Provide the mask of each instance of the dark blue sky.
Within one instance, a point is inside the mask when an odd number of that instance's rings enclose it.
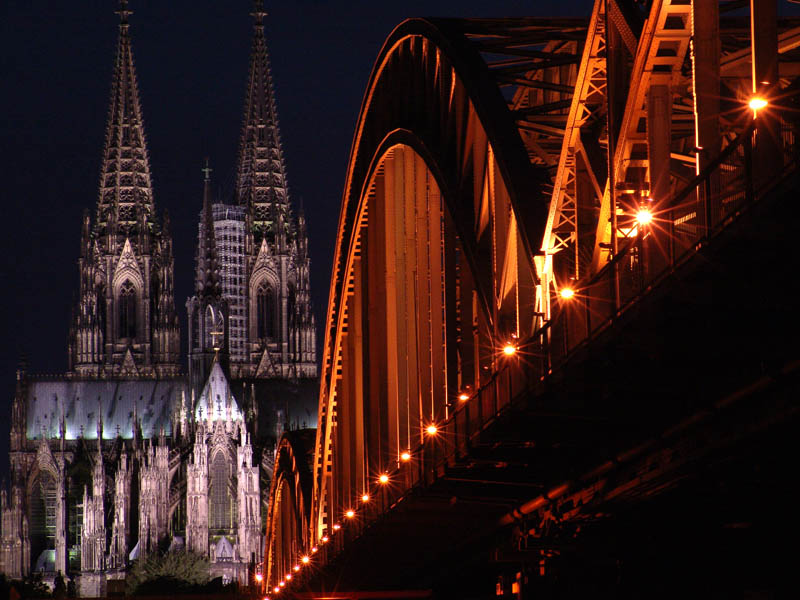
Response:
[[[115,0],[70,2],[7,0],[0,7],[0,207],[3,217],[0,254],[1,305],[0,386],[5,414],[10,414],[15,368],[22,353],[27,354],[31,372],[60,373],[66,369],[67,338],[71,308],[78,283],[77,262],[82,211],[95,208],[118,20]],[[312,293],[318,321],[324,320],[333,247],[347,159],[364,88],[383,41],[397,23],[410,16],[589,16],[592,0],[567,0],[557,3],[511,0],[408,2],[295,0],[288,2],[267,2],[267,33],[291,195],[296,207],[301,197],[306,207],[312,262]],[[191,290],[197,214],[201,203],[201,168],[205,156],[210,157],[216,194],[231,195],[251,39],[250,1],[184,0],[132,0],[131,30],[158,211],[170,210],[176,259],[176,305],[182,317],[186,298]],[[0,473],[7,471],[7,420],[0,429]]]

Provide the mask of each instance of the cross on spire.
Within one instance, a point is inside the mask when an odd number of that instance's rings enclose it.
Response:
[[[209,159],[210,158],[206,157],[205,162],[205,166],[200,170],[204,173],[206,182],[210,181],[210,174],[213,170],[213,169],[209,167]]]
[[[263,26],[263,20],[268,14],[263,8],[263,0],[254,0],[253,5],[253,11],[249,14],[256,20],[255,25],[258,27]]]
[[[120,25],[128,25],[128,16],[134,12],[128,9],[128,0],[119,0],[119,9],[114,12],[120,16]]]

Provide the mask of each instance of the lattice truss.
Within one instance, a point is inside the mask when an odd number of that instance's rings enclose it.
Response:
[[[698,173],[692,50],[692,3],[685,0],[655,0],[648,5],[620,0],[596,0],[590,21],[569,19],[516,19],[467,22],[465,33],[485,59],[491,73],[504,94],[532,164],[547,171],[550,181],[547,220],[537,264],[539,277],[557,289],[569,280],[580,279],[597,271],[612,257],[612,205],[618,216],[653,192],[649,145],[648,95],[653,85],[667,86],[669,107],[669,156],[667,162],[669,196],[674,194]],[[720,78],[720,151],[744,129],[743,99],[752,94],[749,15],[740,15],[750,2],[736,0],[719,2]],[[781,88],[789,86],[797,71],[795,60],[800,39],[797,19],[780,18],[778,24]],[[613,108],[613,158],[609,169],[608,100]],[[615,234],[620,239],[629,234],[631,227],[622,219]],[[607,62],[613,60],[612,90],[609,98]],[[610,169],[616,182],[613,199],[608,183]],[[531,197],[532,204],[543,200]]]

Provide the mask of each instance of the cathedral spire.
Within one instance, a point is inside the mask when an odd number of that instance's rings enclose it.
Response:
[[[273,231],[276,226],[272,219],[273,207],[285,214],[288,210],[288,187],[279,131],[278,120],[263,22],[265,15],[261,0],[256,0],[251,15],[254,19],[254,30],[238,162],[236,194],[239,203],[246,206],[251,216],[256,245],[267,232]]]
[[[128,18],[133,13],[128,8],[128,0],[121,0],[117,12],[120,18],[118,43],[114,68],[98,201],[96,225],[99,233],[108,235],[106,241],[109,252],[116,249],[133,233],[144,234],[143,228],[148,230],[155,219],[150,169],[137,83],[132,52]]]

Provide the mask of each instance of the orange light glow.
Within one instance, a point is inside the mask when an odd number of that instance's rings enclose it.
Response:
[[[503,353],[507,356],[513,356],[517,351],[517,347],[513,344],[509,342],[510,343],[506,343],[502,350],[503,350]]]
[[[384,484],[388,483],[389,482],[389,478],[387,474],[383,473],[385,474],[381,474],[378,479],[379,483]]]
[[[756,96],[751,99],[748,104],[750,108],[755,112],[764,108],[768,105],[768,101],[765,98]]]
[[[438,431],[438,427],[434,424],[429,424],[431,425],[427,426],[426,431],[429,435],[433,436],[434,434],[435,436]]]
[[[301,568],[300,565],[297,564],[293,566],[293,570],[296,572],[299,572],[300,568]]]
[[[400,457],[401,461],[406,462],[407,462],[411,459],[411,455],[409,451],[405,451],[401,453]]]
[[[311,549],[312,554],[313,553],[316,553],[318,551],[318,547],[317,546],[313,546]]]
[[[304,555],[303,557],[302,555],[301,562],[304,564],[308,564],[310,561],[310,559],[308,555]]]
[[[333,530],[336,531],[340,530],[341,528],[341,527],[338,523],[333,525]]]
[[[355,511],[351,509],[350,509],[346,511],[345,516],[349,519],[350,519],[354,518],[355,514]]]
[[[291,573],[287,573],[284,580],[291,581],[292,577],[293,577]]]
[[[280,593],[281,589],[279,586],[277,586],[274,588],[274,592],[276,593]]]
[[[361,496],[361,501],[364,503],[368,503],[370,499],[370,498],[369,494],[366,494],[366,493]]]
[[[323,543],[327,543],[329,540],[328,536],[324,536],[321,538],[321,542]]]
[[[286,583],[285,580],[281,580],[283,581],[279,582],[279,586],[282,588],[285,587]]]
[[[653,214],[649,210],[642,208],[636,214],[636,221],[641,225],[647,225],[651,223],[653,219]]]
[[[467,401],[469,399],[469,395],[466,393],[462,392],[459,396],[459,400],[463,402],[463,401]]]
[[[260,583],[263,581],[263,575],[260,573],[256,573],[255,576],[255,580]]]
[[[565,287],[560,290],[559,295],[560,293],[561,298],[566,299],[570,299],[574,297],[575,293],[574,289],[567,287]]]

